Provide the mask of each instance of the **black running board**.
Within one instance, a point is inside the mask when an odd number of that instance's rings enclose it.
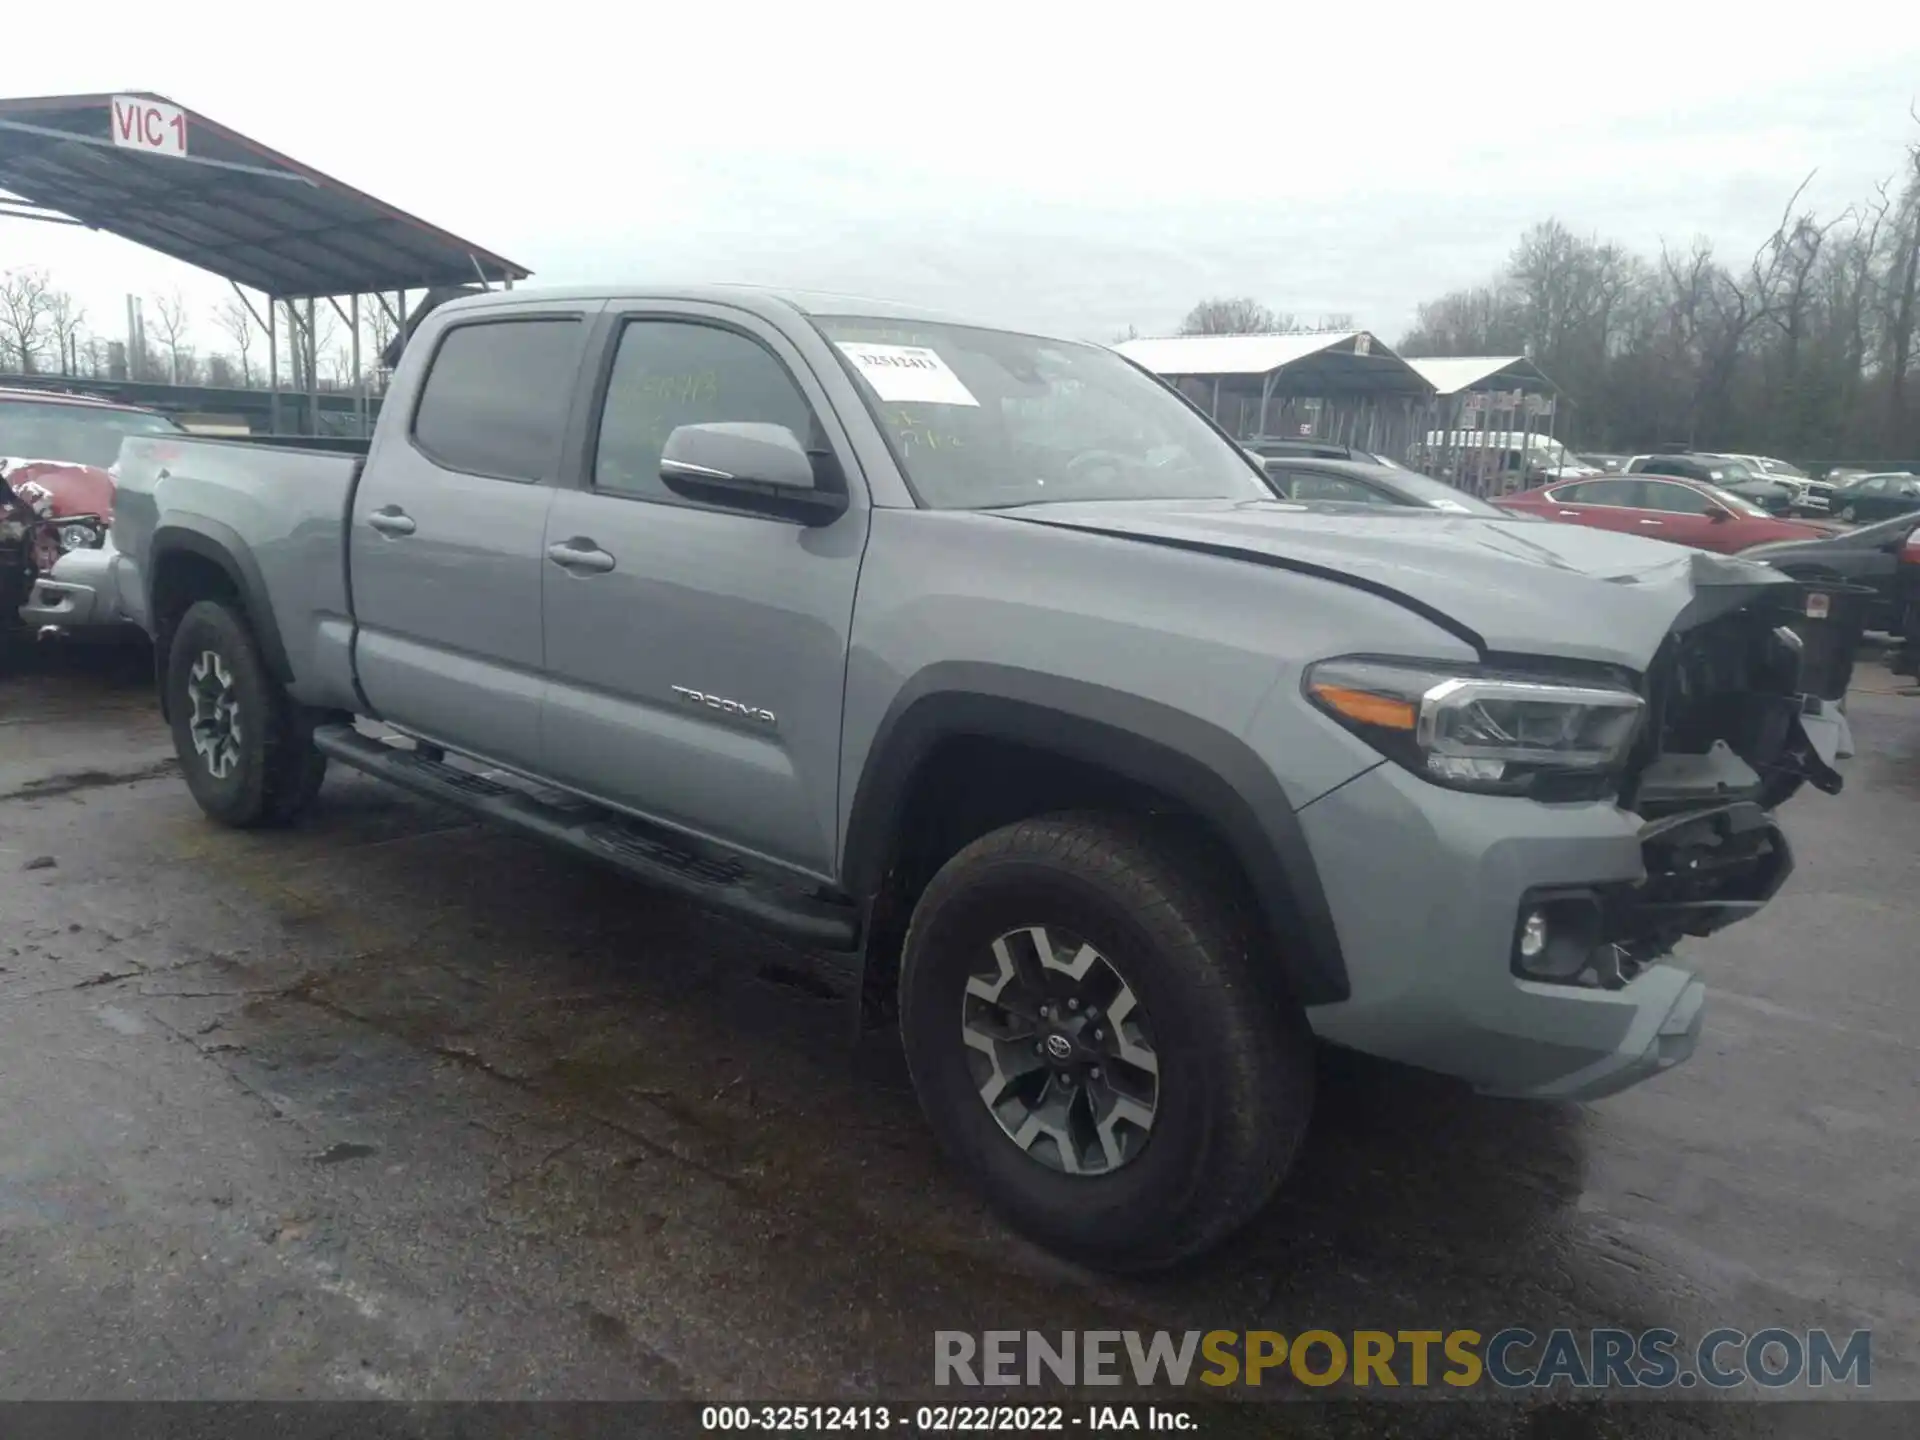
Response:
[[[812,947],[849,952],[859,949],[859,911],[853,903],[813,895],[731,854],[559,792],[540,793],[368,736],[346,723],[316,728],[313,742],[326,756],[425,798],[528,833],[601,862],[745,923]]]

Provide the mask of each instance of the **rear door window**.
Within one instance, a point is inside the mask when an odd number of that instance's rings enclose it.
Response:
[[[1549,493],[1551,498],[1560,503],[1624,507],[1636,507],[1639,503],[1637,482],[1618,480],[1594,480],[1561,487]]]
[[[1667,513],[1701,515],[1709,514],[1713,507],[1707,496],[1687,486],[1649,481],[1639,487],[1643,491],[1640,507]]]
[[[575,318],[552,317],[479,321],[449,327],[436,348],[415,409],[412,432],[416,447],[442,467],[476,475],[522,482],[541,482],[552,477],[558,469],[561,444],[583,348],[585,327]]]

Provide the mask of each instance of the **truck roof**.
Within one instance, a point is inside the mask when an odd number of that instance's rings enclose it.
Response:
[[[102,409],[145,414],[159,413],[148,408],[129,404],[106,397],[77,391],[49,390],[25,387],[0,386],[0,402],[27,401],[69,405],[97,410]]]
[[[809,315],[846,314],[932,323],[979,324],[946,312],[875,298],[793,288],[716,283],[523,287],[465,296],[447,302],[442,308],[450,313],[508,305],[557,301],[659,299],[704,301],[743,308],[765,314],[779,307]]]

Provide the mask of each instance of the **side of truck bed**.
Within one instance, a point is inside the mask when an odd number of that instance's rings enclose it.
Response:
[[[135,618],[167,653],[168,600],[214,570],[246,608],[277,678],[300,703],[326,708],[352,708],[354,701],[350,659],[352,629],[346,557],[347,513],[364,458],[351,453],[190,437],[137,437],[126,442],[121,453],[115,520],[116,546],[139,564],[124,588]]]

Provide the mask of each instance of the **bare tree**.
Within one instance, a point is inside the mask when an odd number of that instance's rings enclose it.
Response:
[[[1824,216],[1805,202],[1806,182],[1795,188],[1771,230],[1739,265],[1728,265],[1712,240],[1664,246],[1651,262],[1596,237],[1581,237],[1551,219],[1527,231],[1500,272],[1483,285],[1453,292],[1423,306],[1399,348],[1408,355],[1529,355],[1579,402],[1569,418],[1583,444],[1640,446],[1669,441],[1779,453],[1808,460],[1901,460],[1920,448],[1920,422],[1910,393],[1920,340],[1920,144],[1915,144],[1903,173],[1864,202]]]
[[[1890,304],[1886,317],[1886,364],[1888,388],[1884,439],[1890,448],[1901,448],[1906,420],[1906,379],[1913,352],[1917,312],[1920,308],[1920,141],[1908,146],[1906,175],[1890,275]]]
[[[250,355],[258,329],[251,308],[243,298],[236,294],[228,297],[215,312],[215,324],[234,344],[238,359],[239,373],[239,384],[250,387],[254,384]],[[226,384],[235,383],[230,378]]]
[[[1180,333],[1184,335],[1207,335],[1269,333],[1285,328],[1272,310],[1254,299],[1242,297],[1204,300],[1193,307],[1181,323]]]
[[[369,341],[376,356],[392,339],[399,329],[393,312],[377,296],[365,306],[363,313]]]
[[[1523,347],[1521,316],[1504,278],[1494,284],[1455,291],[1418,307],[1416,325],[1396,348],[1404,355],[1489,355],[1515,352]]]
[[[48,310],[48,327],[56,345],[60,374],[73,375],[79,373],[80,353],[80,333],[86,318],[85,307],[76,302],[73,296],[65,290],[56,290],[51,292]]]
[[[307,336],[307,312],[304,306],[285,301],[284,314],[288,320],[285,343],[280,347],[287,354],[290,388],[300,392],[313,388],[318,369],[310,376],[308,367],[309,355],[320,366],[333,349],[339,334],[339,324],[328,306],[316,306],[313,313],[315,335]]]
[[[53,294],[47,272],[40,269],[24,268],[0,273],[0,354],[24,373],[36,373],[51,332]]]
[[[171,295],[155,297],[153,303],[160,340],[167,353],[169,381],[176,385],[183,383],[181,371],[183,357],[189,354],[188,346],[191,316],[185,299],[176,289]]]

